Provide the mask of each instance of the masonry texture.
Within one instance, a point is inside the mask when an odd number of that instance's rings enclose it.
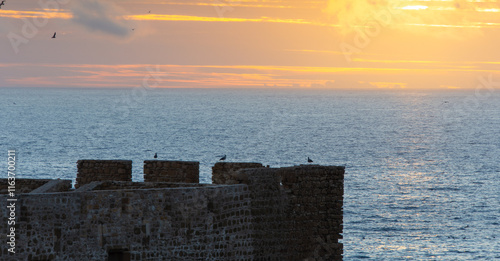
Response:
[[[234,176],[239,170],[249,168],[263,168],[264,166],[260,163],[241,163],[217,162],[212,168],[212,182],[215,184],[237,184],[241,183],[234,178]]]
[[[77,188],[82,185],[95,181],[115,180],[118,181],[132,181],[132,160],[79,160],[77,163],[77,168],[78,170],[75,187]]]
[[[243,169],[226,176],[226,184],[248,184],[251,198],[251,211],[253,219],[260,222],[253,222],[254,256],[258,259],[285,260],[322,259],[318,260],[342,260],[343,246],[339,241],[342,237],[343,215],[343,189],[344,167],[328,167],[316,165],[304,165],[300,166],[274,169],[270,168]]]
[[[144,161],[144,178],[145,182],[170,182],[193,183],[199,183],[199,162],[175,161],[170,161],[151,160],[147,161]]]
[[[16,179],[15,190],[16,193],[29,193],[38,188],[43,186],[52,181],[53,180],[47,179]],[[7,194],[8,192],[8,180],[6,179],[0,179],[0,194]],[[71,188],[71,181],[67,180],[63,186],[52,192],[56,192],[69,191]]]
[[[67,190],[68,181],[60,180],[46,181],[38,188],[31,188],[30,192],[18,196],[16,216],[16,254],[7,252],[8,245],[2,244],[0,260],[319,260],[342,260],[342,212],[344,167],[310,165],[281,168],[265,168],[259,163],[217,163],[212,176],[225,177],[212,184],[159,182],[141,182],[88,179],[75,190]],[[1,222],[0,233],[7,234],[7,222]],[[9,214],[8,209],[2,208],[0,213],[5,221]],[[79,165],[88,161],[78,161],[78,167],[88,168],[97,164]],[[7,195],[0,195],[0,200],[6,201]],[[190,181],[183,175],[182,182]],[[144,166],[149,165],[153,161],[146,161]],[[179,164],[179,168],[183,169],[186,164]]]

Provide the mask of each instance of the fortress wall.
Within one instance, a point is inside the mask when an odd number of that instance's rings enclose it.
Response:
[[[16,205],[16,255],[9,255],[6,244],[1,248],[0,259],[7,255],[10,260],[106,260],[114,255],[127,257],[119,260],[342,260],[342,221],[344,167],[305,165],[283,168],[265,168],[259,163],[217,163],[213,168],[214,183],[218,182],[231,185],[155,182],[138,182],[105,180],[89,183],[72,192],[46,193],[66,186],[67,182],[55,180],[49,182],[28,194],[18,194]],[[132,162],[96,161],[78,161],[79,173],[89,173],[97,166],[103,166],[110,173],[118,173],[117,169],[126,169]],[[8,208],[1,208],[0,218],[7,220],[9,213]],[[0,224],[0,233],[7,234],[7,222]],[[7,202],[7,195],[0,195],[0,200]],[[183,169],[180,163],[175,169]]]
[[[108,254],[121,250],[121,255],[129,256],[131,260],[252,260],[253,247],[251,233],[250,197],[247,185],[233,185],[231,186],[212,186],[193,188],[183,188],[139,190],[102,191],[41,194],[27,194],[19,195],[17,210],[18,220],[16,230],[17,236],[16,255],[8,255],[5,243],[2,247],[1,256],[13,260],[108,260]],[[0,233],[7,234],[7,222],[1,222]],[[0,212],[2,220],[6,220],[8,213],[7,208],[2,208]],[[6,195],[1,195],[0,200],[6,201]]]
[[[251,209],[253,220],[254,255],[256,259],[279,260],[301,260],[309,258],[323,260],[342,260],[343,245],[338,241],[342,236],[343,217],[342,213],[343,201],[343,184],[344,168],[334,166],[302,165],[300,166],[275,169],[264,168],[244,169],[227,175],[226,183],[248,184],[251,198]]]
[[[103,181],[93,188],[92,191],[101,190],[122,190],[127,189],[125,190],[140,189],[150,189],[171,188],[181,188],[200,187],[213,186],[210,184],[206,184],[184,183],[178,183],[156,182],[135,182],[113,181]]]
[[[290,167],[277,169],[277,173],[281,178],[282,186],[287,195],[288,200],[286,210],[286,216],[291,222],[289,241],[286,243],[288,248],[292,247],[298,251],[297,256],[304,258],[316,258],[320,257],[324,260],[342,260],[343,246],[339,241],[342,237],[343,223],[344,167],[311,165],[302,165],[300,166]]]
[[[123,181],[132,181],[132,160],[77,160],[77,169],[78,169],[76,181],[75,188],[77,188],[82,185],[90,183],[94,181],[104,181],[108,180]]]
[[[30,192],[31,193],[37,194],[44,193],[65,192],[70,191],[72,187],[72,181],[68,180],[54,179],[35,189]]]
[[[237,171],[241,169],[254,168],[264,168],[264,166],[260,163],[233,162],[217,162],[212,168],[212,184],[239,184],[242,182],[239,182],[232,177]]]
[[[24,179],[16,178],[15,181],[15,194],[28,193],[42,186],[51,181],[53,180],[49,179]],[[0,179],[0,194],[7,194],[8,192],[8,188],[9,184],[7,179]],[[61,187],[57,190],[61,192],[70,190],[71,188],[71,182],[72,181],[68,180],[66,181],[69,182],[69,187],[65,186],[66,187]]]
[[[144,161],[144,178],[145,182],[168,182],[191,183],[199,183],[199,162],[189,161],[167,161],[153,160]]]
[[[302,260],[296,253],[296,249],[287,246],[286,241],[289,236],[290,221],[286,214],[286,208],[288,204],[288,200],[284,192],[280,187],[280,178],[276,173],[276,169],[264,168],[259,168],[255,169],[242,169],[240,174],[237,177],[238,181],[249,185],[251,213],[253,219],[252,234],[254,251],[253,255],[255,260]]]

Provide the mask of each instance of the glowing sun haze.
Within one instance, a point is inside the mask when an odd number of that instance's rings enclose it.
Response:
[[[181,1],[91,0],[19,0],[5,2],[0,12],[0,87],[133,87],[141,85],[146,74],[162,79],[158,87],[173,88],[255,87],[371,89],[396,88],[440,89],[473,88],[480,84],[479,77],[500,79],[500,54],[497,50],[500,39],[500,3],[496,0],[265,0],[185,0]],[[51,38],[55,31],[58,37]]]

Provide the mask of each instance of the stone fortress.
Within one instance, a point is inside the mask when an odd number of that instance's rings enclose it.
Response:
[[[122,160],[78,160],[77,166],[78,171],[74,190],[70,180],[50,180],[16,179],[16,254],[8,252],[7,240],[3,240],[0,260],[166,260],[342,260],[343,248],[342,244],[344,168],[333,166],[307,165],[279,168],[268,168],[259,163],[241,163],[217,162],[212,169],[212,184],[199,184],[199,162],[149,160],[144,162],[144,182],[132,182],[132,161]],[[10,211],[2,206],[0,229],[2,234],[8,234],[7,219]],[[7,180],[0,181],[0,200],[7,203]]]

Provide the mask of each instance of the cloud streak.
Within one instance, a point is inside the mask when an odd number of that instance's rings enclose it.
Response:
[[[211,65],[182,65],[166,64],[160,65],[140,64],[105,65],[83,64],[41,64],[37,66],[28,64],[0,64],[1,69],[8,74],[14,75],[15,68],[24,68],[31,67],[39,72],[35,75],[24,75],[5,79],[3,84],[7,86],[49,87],[134,87],[141,83],[144,75],[152,73],[146,69],[155,66],[159,66],[161,72],[165,72],[158,86],[160,88],[209,88],[232,87],[263,87],[267,86],[280,87],[300,86],[305,87],[313,86],[331,88],[369,88],[374,86],[378,88],[387,88],[411,86],[428,86],[424,84],[419,84],[419,80],[441,75],[448,76],[441,86],[460,86],[460,81],[453,81],[460,75],[474,75],[478,73],[489,73],[498,75],[500,72],[492,68],[488,68],[487,62],[474,62],[479,67],[465,68],[434,68],[426,65],[442,62],[434,61],[421,61],[422,65],[417,67],[396,68],[389,66],[378,68],[374,66],[358,67],[315,67],[293,66],[266,66],[244,65],[235,66]],[[413,61],[389,61],[396,63],[413,63]],[[388,61],[368,61],[376,63],[386,64]],[[327,84],[326,83],[335,81],[335,86]],[[366,83],[360,85],[361,80]]]

